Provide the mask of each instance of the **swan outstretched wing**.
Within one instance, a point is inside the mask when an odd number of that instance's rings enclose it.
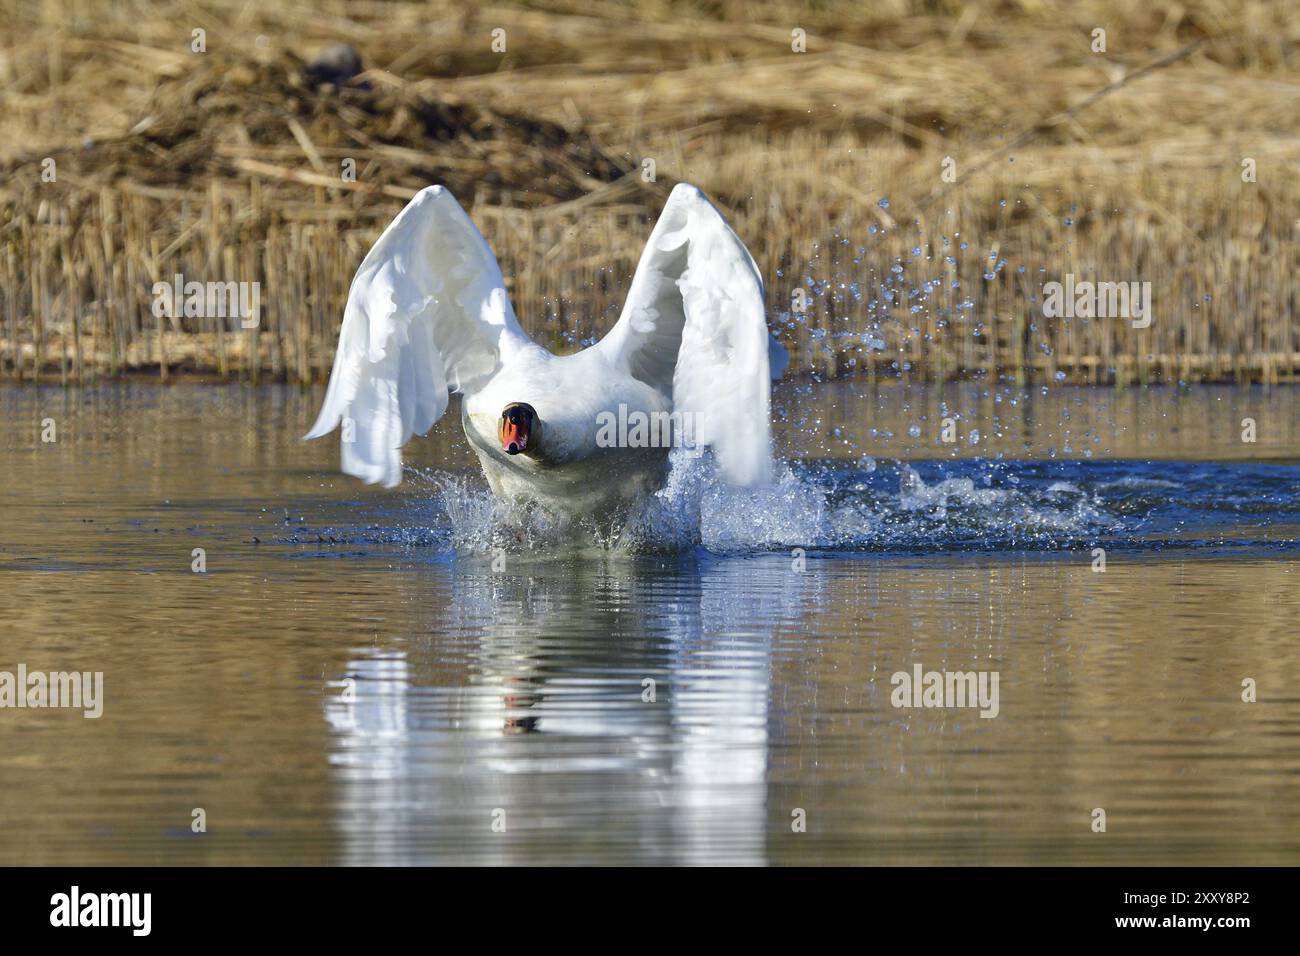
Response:
[[[515,317],[496,258],[473,222],[446,189],[437,185],[420,191],[388,226],[363,261],[351,285],[328,389],[318,419],[306,438],[319,438],[342,424],[342,471],[393,488],[401,479],[400,447],[415,433],[424,434],[446,411],[449,390],[470,391],[497,371],[503,352],[528,342]]]
[[[712,447],[722,474],[737,484],[757,484],[771,478],[770,381],[786,368],[786,351],[767,333],[762,277],[747,249],[700,190],[682,183],[674,188],[640,260],[620,319],[597,347],[619,368],[671,397],[674,411],[693,415],[695,442]]]

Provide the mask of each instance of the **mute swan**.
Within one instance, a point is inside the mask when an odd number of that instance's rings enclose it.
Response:
[[[559,513],[592,514],[633,501],[663,485],[670,444],[710,447],[722,476],[735,484],[761,484],[770,477],[769,381],[782,373],[788,359],[765,326],[762,278],[748,251],[701,191],[684,183],[673,189],[637,267],[621,317],[602,341],[573,355],[556,356],[531,341],[517,324],[496,259],[480,232],[449,192],[439,185],[424,189],[399,213],[364,259],[351,285],[335,361],[324,403],[308,439],[320,437],[342,424],[342,471],[371,483],[394,487],[401,481],[400,447],[415,433],[425,434],[447,409],[450,390],[462,394],[462,425],[496,496],[530,500]]]

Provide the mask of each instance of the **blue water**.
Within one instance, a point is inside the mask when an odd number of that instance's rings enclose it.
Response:
[[[306,547],[308,555],[404,547],[436,559],[477,552],[535,553],[584,547],[616,551],[687,552],[740,555],[799,549],[850,556],[968,553],[977,554],[1113,551],[1294,556],[1300,546],[1300,467],[1289,463],[1102,460],[1013,461],[976,459],[940,461],[801,462],[784,466],[773,488],[739,491],[706,477],[660,493],[632,533],[590,528],[563,534],[551,524],[504,513],[475,476],[410,470],[400,499],[357,498],[346,502],[346,521],[321,523],[322,507],[300,501],[303,515],[282,522],[271,540]]]

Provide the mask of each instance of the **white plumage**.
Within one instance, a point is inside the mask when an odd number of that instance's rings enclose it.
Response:
[[[464,429],[496,494],[527,498],[558,511],[588,513],[653,492],[667,475],[667,442],[647,447],[642,439],[608,442],[610,418],[673,415],[678,440],[684,419],[695,444],[711,448],[722,475],[735,484],[761,484],[770,478],[769,384],[785,367],[785,352],[766,331],[761,274],[742,243],[699,189],[681,184],[674,189],[642,255],[620,319],[600,343],[573,355],[555,356],[528,339],[515,318],[496,259],[482,236],[451,194],[438,185],[424,189],[403,209],[368,253],[352,282],[331,379],[319,417],[307,438],[321,437],[343,423],[342,470],[368,482],[396,486],[401,478],[400,449],[413,434],[425,434],[447,409],[449,391],[461,392]],[[508,453],[497,435],[504,410],[520,403],[530,407],[534,437],[525,453]]]

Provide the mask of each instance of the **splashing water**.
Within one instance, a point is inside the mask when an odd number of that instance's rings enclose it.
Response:
[[[402,542],[435,546],[442,554],[478,554],[668,553],[701,548],[712,554],[732,555],[799,548],[838,552],[1047,552],[1098,546],[1137,549],[1184,547],[1295,549],[1300,506],[1292,492],[1300,477],[1297,465],[1261,463],[1219,464],[1127,461],[1001,461],[981,458],[960,461],[781,463],[771,486],[745,489],[732,488],[717,476],[708,458],[674,457],[668,483],[636,512],[601,525],[586,519],[563,520],[542,510],[496,499],[476,476],[414,471],[412,483],[418,514],[401,516],[419,526],[402,533]]]
[[[719,478],[709,457],[674,454],[668,481],[663,489],[646,499],[638,510],[601,524],[586,518],[565,518],[536,507],[501,500],[470,477],[416,471],[415,484],[428,490],[434,513],[433,536],[441,530],[446,546],[459,553],[482,554],[497,551],[568,551],[590,549],[628,553],[669,552],[700,546],[719,554],[780,549],[795,546],[825,546],[830,540],[826,491],[784,466],[771,486],[738,490]]]
[[[1212,389],[1189,394],[1160,389],[1124,396],[1085,390],[975,386],[941,391],[868,391],[849,383],[791,383],[773,395],[774,434],[789,458],[778,463],[771,486],[736,490],[717,477],[709,457],[674,456],[667,484],[633,513],[609,521],[564,520],[538,509],[494,499],[476,467],[437,472],[409,467],[399,496],[352,496],[337,509],[325,501],[281,522],[279,540],[298,545],[347,545],[349,556],[403,551],[416,560],[507,554],[547,559],[585,554],[744,555],[805,549],[847,555],[1079,552],[1093,548],[1239,554],[1294,550],[1300,533],[1300,463],[1288,436],[1299,433],[1289,393],[1264,395]],[[1254,405],[1256,414],[1268,414],[1277,442],[1241,453],[1236,424]],[[942,416],[951,416],[964,431],[957,443],[939,442]],[[337,557],[336,546],[298,552]],[[457,444],[460,436],[450,431],[442,440]]]

